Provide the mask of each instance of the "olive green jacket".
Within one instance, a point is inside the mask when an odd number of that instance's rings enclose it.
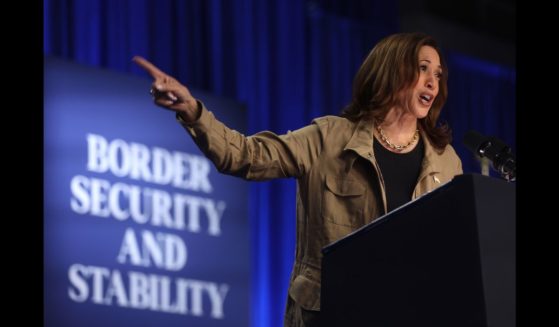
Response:
[[[201,150],[215,165],[220,172],[241,177],[248,180],[264,180],[283,177],[293,177],[297,179],[297,203],[296,256],[289,287],[289,294],[296,303],[308,310],[320,310],[321,249],[384,214],[386,210],[384,184],[373,151],[373,125],[364,121],[355,122],[336,116],[327,116],[315,119],[310,125],[284,135],[279,135],[266,131],[247,137],[220,122],[203,106],[199,120],[189,124],[181,123]],[[424,158],[420,175],[413,194],[413,199],[451,180],[454,176],[462,173],[461,161],[449,144],[440,155],[426,140]]]

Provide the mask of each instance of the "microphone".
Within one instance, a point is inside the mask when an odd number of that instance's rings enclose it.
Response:
[[[516,161],[510,147],[500,140],[492,136],[487,137],[473,130],[469,130],[465,135],[463,141],[464,145],[472,152],[476,155],[483,158],[484,157],[488,158],[492,163],[493,168],[500,173],[503,178],[508,181],[514,181],[516,178]]]

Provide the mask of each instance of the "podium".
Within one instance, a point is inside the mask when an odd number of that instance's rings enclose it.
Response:
[[[323,248],[321,295],[321,326],[414,327],[422,326],[437,327],[483,326],[488,327],[512,327],[516,326],[515,261],[515,185],[502,180],[475,174],[466,174],[455,177],[452,181],[372,222],[344,238]]]

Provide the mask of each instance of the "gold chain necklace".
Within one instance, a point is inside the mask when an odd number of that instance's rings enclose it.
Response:
[[[417,128],[416,130],[413,137],[412,138],[407,144],[403,145],[396,145],[390,141],[384,132],[380,125],[377,125],[377,130],[379,131],[382,141],[386,143],[390,148],[398,152],[400,152],[407,148],[411,145],[418,139],[419,135],[419,131]]]

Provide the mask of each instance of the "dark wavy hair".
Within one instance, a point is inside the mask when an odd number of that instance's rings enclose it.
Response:
[[[447,123],[436,125],[442,108],[447,98],[447,82],[448,76],[447,65],[435,40],[431,37],[422,33],[399,33],[387,37],[378,42],[368,55],[355,76],[351,101],[342,111],[341,116],[353,121],[365,119],[380,123],[384,120],[390,108],[403,102],[402,92],[414,86],[419,78],[419,62],[418,57],[421,47],[428,46],[433,47],[437,52],[440,58],[442,73],[439,83],[439,92],[430,109],[427,116],[419,120],[419,128],[427,134],[432,144],[438,151],[442,151],[451,141],[451,131]]]

